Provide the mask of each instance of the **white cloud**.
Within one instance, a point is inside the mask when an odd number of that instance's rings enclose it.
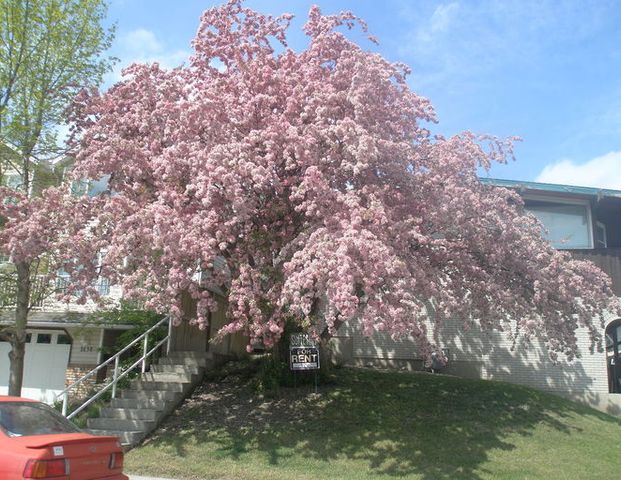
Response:
[[[120,36],[118,45],[115,54],[120,60],[117,64],[114,69],[107,77],[105,83],[109,85],[122,79],[121,71],[126,67],[134,63],[151,63],[158,62],[163,68],[173,68],[185,63],[189,59],[190,53],[188,50],[170,48],[163,42],[158,39],[155,33],[147,29],[139,28]]]
[[[434,11],[431,18],[431,26],[434,31],[443,31],[447,29],[451,22],[456,16],[458,12],[459,8],[459,4],[456,2],[445,5],[439,5]]]
[[[430,8],[427,2],[417,2],[415,7],[409,0],[402,0],[399,14],[410,26],[397,47],[400,55],[415,66],[419,83],[462,87],[464,83],[474,78],[479,82],[491,73],[500,72],[505,68],[530,68],[550,59],[550,55],[559,55],[559,48],[569,41],[575,42],[588,41],[606,16],[608,5],[604,2],[575,2],[571,0],[508,0],[504,1],[484,0],[476,2],[445,2]]]
[[[155,34],[151,31],[142,28],[130,32],[123,36],[121,40],[122,44],[127,51],[137,53],[140,55],[156,53],[161,52],[162,46],[157,39]]]
[[[621,190],[621,151],[614,151],[607,154],[592,159],[582,164],[578,164],[571,160],[562,160],[554,164],[546,166],[536,179],[537,182],[553,183],[614,189]]]

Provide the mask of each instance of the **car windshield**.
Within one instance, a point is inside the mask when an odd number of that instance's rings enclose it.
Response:
[[[0,426],[5,433],[11,437],[64,433],[74,433],[80,431],[77,427],[59,413],[47,405],[41,403],[29,402],[0,402]]]

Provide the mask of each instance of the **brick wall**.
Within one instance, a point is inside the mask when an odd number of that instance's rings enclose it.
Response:
[[[70,392],[70,400],[80,399],[86,397],[95,387],[97,374],[93,374]],[[72,384],[95,367],[92,365],[69,365],[66,370],[65,383],[65,388]]]
[[[617,415],[621,415],[621,394],[608,394],[608,377],[605,351],[592,351],[587,331],[583,328],[577,331],[580,358],[570,362],[562,358],[556,363],[550,360],[548,353],[540,341],[534,340],[529,343],[521,339],[514,343],[503,333],[482,331],[476,324],[466,333],[462,323],[454,319],[448,319],[437,333],[440,347],[449,349],[450,364],[445,373],[467,377],[497,380],[526,385],[555,393]],[[370,337],[364,337],[355,325],[349,325],[339,331],[339,336],[351,338],[353,345],[350,363],[366,365],[392,365],[398,367],[422,368],[413,338],[393,339],[385,333],[377,333]],[[606,324],[616,318],[610,315],[606,320]]]

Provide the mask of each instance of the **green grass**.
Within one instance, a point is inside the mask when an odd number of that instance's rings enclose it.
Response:
[[[526,388],[503,383],[469,380],[439,375],[348,369],[335,371],[335,384],[321,387],[317,396],[306,386],[299,389],[283,389],[278,399],[267,399],[257,396],[243,377],[234,377],[202,385],[145,445],[130,451],[126,458],[126,471],[184,479],[296,480],[319,479],[600,479],[618,478],[621,468],[621,420],[552,395]]]

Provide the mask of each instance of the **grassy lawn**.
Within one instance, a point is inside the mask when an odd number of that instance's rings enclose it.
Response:
[[[510,384],[468,380],[439,375],[377,371],[357,369],[335,370],[335,384],[322,386],[316,396],[307,386],[296,389],[284,389],[276,399],[265,399],[255,394],[246,377],[233,375],[219,381],[203,384],[149,441],[126,456],[126,470],[133,473],[188,479],[297,480],[318,479],[598,479],[617,478],[621,469],[621,420],[548,394]]]

